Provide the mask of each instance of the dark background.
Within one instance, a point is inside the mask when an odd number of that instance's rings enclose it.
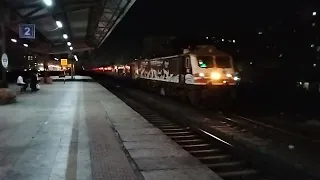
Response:
[[[308,68],[318,61],[318,57],[316,51],[317,44],[319,41],[319,25],[312,26],[312,23],[317,23],[318,16],[312,16],[312,12],[319,10],[317,4],[307,3],[294,3],[290,2],[282,3],[271,1],[248,2],[216,1],[199,0],[197,1],[183,1],[155,0],[151,1],[143,0],[138,0],[109,38],[96,52],[97,60],[102,64],[114,63],[122,60],[129,61],[135,58],[142,56],[146,47],[142,45],[145,37],[152,36],[172,36],[176,37],[172,44],[178,49],[189,45],[193,43],[210,44],[214,44],[221,49],[229,52],[236,56],[236,60],[241,62],[260,61],[264,62],[277,61],[277,65],[290,63],[294,68],[305,66]],[[236,40],[236,43],[228,43],[228,40]],[[311,48],[311,44],[314,44],[314,48]],[[226,40],[221,43],[221,39]],[[209,39],[205,39],[208,35]]]

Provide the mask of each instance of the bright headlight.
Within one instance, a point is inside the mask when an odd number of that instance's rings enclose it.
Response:
[[[215,80],[220,79],[221,76],[220,73],[213,72],[212,74],[211,72],[211,78],[213,79],[217,79]]]

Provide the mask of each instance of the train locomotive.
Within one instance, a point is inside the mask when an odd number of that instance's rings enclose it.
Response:
[[[183,100],[189,100],[192,104],[197,105],[204,101],[215,102],[219,100],[235,99],[236,91],[236,87],[240,79],[236,75],[232,56],[222,51],[218,50],[213,46],[197,46],[195,49],[191,50],[186,49],[182,54],[171,56],[161,57],[150,59],[137,60],[125,65],[115,65],[107,67],[102,67],[94,69],[95,70],[116,78],[119,80],[128,80],[139,87],[156,92],[163,96],[176,96]]]
[[[235,89],[239,78],[235,74],[233,60],[232,56],[215,48],[214,46],[197,46],[197,48],[193,50],[184,50],[184,53],[179,55],[140,60],[135,61],[129,64],[130,68],[130,78],[140,85],[139,86],[155,90],[163,96],[178,96],[184,100],[189,100],[192,104],[197,105],[202,101],[209,100],[211,96],[215,98],[220,97],[226,97],[231,98],[235,97]]]

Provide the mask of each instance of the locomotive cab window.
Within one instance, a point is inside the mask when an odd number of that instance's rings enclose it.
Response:
[[[231,61],[229,56],[216,56],[215,59],[216,67],[219,68],[231,68],[232,64],[231,66]]]
[[[198,64],[200,68],[213,68],[214,66],[214,61],[212,56],[197,56]]]

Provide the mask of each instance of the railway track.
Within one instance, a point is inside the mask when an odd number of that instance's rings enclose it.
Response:
[[[278,162],[265,161],[266,158],[261,158],[255,155],[251,156],[251,152],[246,152],[240,149],[237,146],[218,138],[207,130],[202,129],[198,126],[182,122],[163,113],[159,114],[158,109],[148,107],[144,104],[136,97],[132,97],[130,93],[123,89],[119,86],[109,82],[108,85],[100,81],[100,83],[112,92],[145,118],[147,120],[162,131],[166,135],[208,167],[224,179],[236,180],[245,179],[295,179],[297,173],[290,174],[290,169],[284,168],[284,172],[271,164],[277,164]],[[222,131],[237,131],[251,134],[250,129],[234,119],[230,121],[230,118],[222,114],[221,120],[219,123],[215,123],[215,128],[221,128]],[[253,135],[253,139],[259,143],[265,143],[269,139],[263,139]],[[297,177],[305,177],[302,174]],[[301,178],[305,180],[310,178]]]
[[[261,121],[256,121],[252,119],[237,115],[220,113],[218,115],[216,114],[206,113],[210,118],[215,119],[220,118],[220,124],[219,128],[226,131],[238,131],[251,133],[254,139],[260,139],[266,142],[270,142],[271,141],[276,142],[287,143],[289,150],[295,144],[303,146],[319,146],[319,139],[314,139],[307,136],[274,126],[260,122]]]
[[[149,108],[126,95],[118,89],[110,88],[110,86],[107,88],[118,97],[152,124],[159,129],[184,149],[213,171],[219,175],[222,179],[229,180],[261,180],[282,179],[283,177],[279,178],[276,174],[271,174],[267,173],[262,169],[258,169],[247,160],[233,153],[235,151],[233,145],[215,136],[204,130],[191,125],[182,124],[177,121],[167,119]]]
[[[163,133],[169,137],[178,144],[184,149],[194,156],[224,179],[272,179],[269,178],[258,170],[254,168],[247,162],[245,160],[233,155],[227,148],[233,148],[231,144],[220,139],[216,137],[213,137],[209,140],[203,136],[213,136],[213,135],[203,130],[193,127],[181,125],[173,121],[170,121],[162,117],[155,112],[144,107],[131,100],[126,99],[126,102],[136,111],[140,114],[151,123],[155,126],[159,128]]]
[[[182,125],[176,122],[172,121],[160,116],[159,114],[149,109],[130,98],[118,95],[127,104],[141,115],[152,124],[161,130],[165,134],[187,151],[216,173],[222,178],[226,180],[241,180],[248,179],[252,180],[263,179],[276,179],[268,176],[259,170],[254,168],[250,163],[243,159],[234,155],[230,152],[229,148],[233,148],[231,144],[222,140],[203,130],[194,127]],[[208,136],[211,137],[209,141]],[[207,135],[207,138],[203,137]]]
[[[238,119],[248,123],[250,123],[256,126],[260,126],[260,127],[269,129],[273,131],[274,132],[283,134],[290,137],[304,141],[307,141],[311,143],[316,143],[320,142],[320,140],[318,136],[311,136],[305,135],[305,132],[300,132],[296,130],[288,129],[279,127],[279,124],[273,125],[273,123],[264,123],[260,121],[254,120],[254,119],[239,115],[233,115],[231,116],[235,118],[233,119]]]

